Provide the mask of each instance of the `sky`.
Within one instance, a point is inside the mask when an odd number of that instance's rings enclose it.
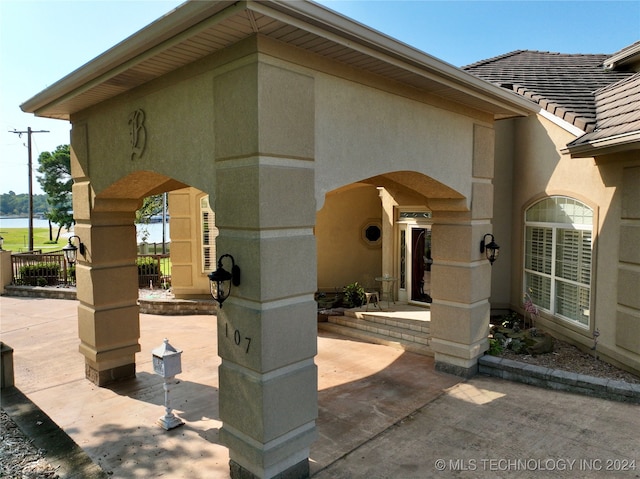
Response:
[[[320,0],[321,4],[441,60],[458,67],[516,50],[524,49],[568,53],[614,53],[640,39],[640,0],[609,1],[587,0],[559,1],[411,0]],[[40,118],[21,112],[19,105],[54,83],[181,4],[184,0],[40,0],[0,0],[0,194],[13,191],[17,194],[28,192],[28,164],[27,135],[17,135],[12,131],[45,130],[49,133],[32,133],[32,159],[35,171],[39,154],[69,142],[69,122]],[[42,193],[34,170],[33,189],[35,194]]]

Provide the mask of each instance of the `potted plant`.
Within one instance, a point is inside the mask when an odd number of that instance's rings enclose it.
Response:
[[[358,282],[354,282],[344,287],[343,291],[344,293],[343,302],[346,307],[357,307],[362,305],[365,301],[365,290]]]

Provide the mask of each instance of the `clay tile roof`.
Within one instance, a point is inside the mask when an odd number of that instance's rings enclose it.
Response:
[[[475,76],[515,92],[539,104],[541,108],[587,132],[594,131],[596,122],[596,110],[595,91],[629,77],[634,73],[605,70],[603,63],[611,55],[603,54],[565,54],[539,51],[519,50],[462,67],[463,69]]]
[[[595,130],[584,135],[569,143],[569,147],[581,145],[608,138],[618,137],[640,131],[640,72],[629,77],[607,86],[595,92],[595,102],[597,118],[597,124]]]

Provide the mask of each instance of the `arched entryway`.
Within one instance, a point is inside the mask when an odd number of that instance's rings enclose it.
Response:
[[[139,171],[126,176],[99,193],[95,195],[89,181],[76,181],[74,188],[74,205],[75,231],[85,246],[85,255],[79,255],[77,266],[77,286],[80,351],[85,357],[86,378],[99,385],[135,376],[135,354],[140,351],[139,340],[138,275],[136,262],[137,252],[135,221],[135,212],[141,205],[144,197],[177,188],[183,188],[184,184],[160,174],[148,171]]]
[[[432,230],[434,222],[433,212],[428,205],[433,202],[440,207],[445,204],[454,209],[465,209],[465,201],[461,194],[422,173],[405,171],[371,178],[337,188],[326,194],[323,206],[318,212],[315,232],[318,245],[318,289],[321,294],[341,291],[346,285],[357,282],[367,290],[383,292],[386,298],[399,302],[426,306],[432,302],[431,290],[432,282],[433,248]]]

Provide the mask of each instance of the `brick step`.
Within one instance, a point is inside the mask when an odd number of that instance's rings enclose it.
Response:
[[[365,312],[354,310],[345,310],[344,315],[351,318],[355,318],[378,324],[401,329],[425,333],[430,334],[430,321],[412,319],[385,315],[384,313],[376,312]]]
[[[349,316],[331,316],[327,322],[318,323],[319,329],[377,344],[384,345],[427,356],[433,356],[434,354],[430,347],[430,335],[422,331],[415,331],[391,325],[370,321]]]

